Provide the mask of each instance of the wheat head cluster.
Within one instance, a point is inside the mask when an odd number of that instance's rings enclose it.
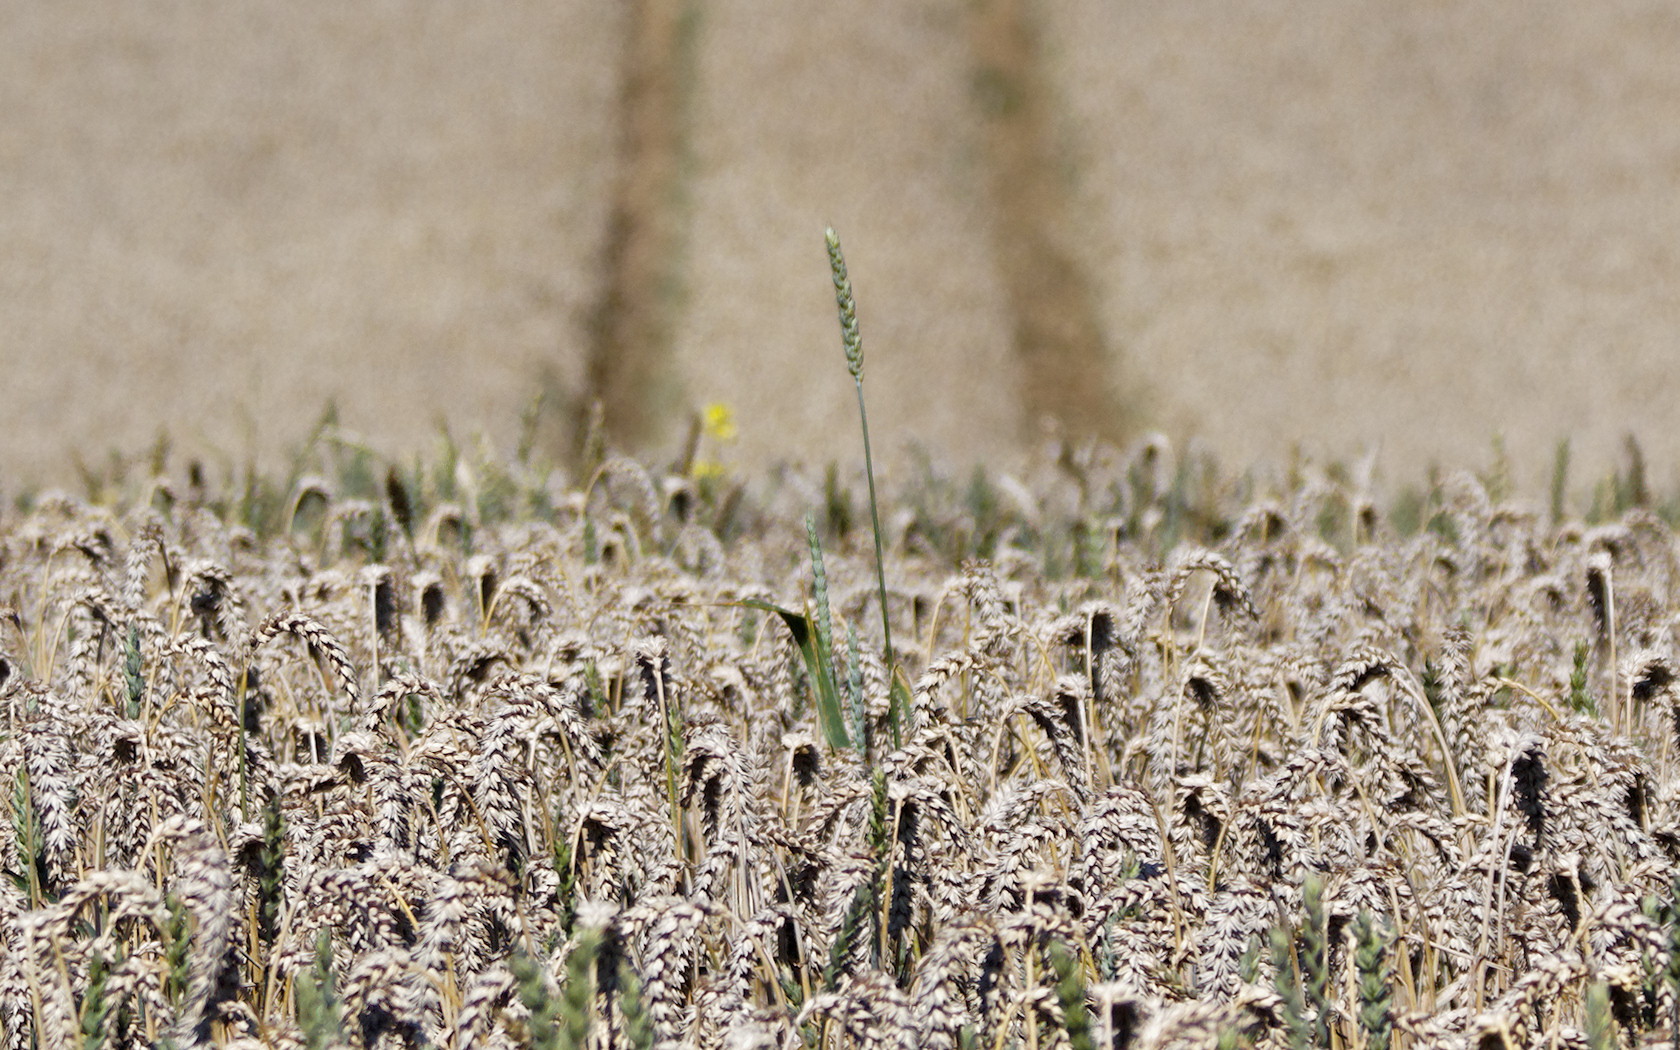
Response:
[[[986,476],[886,490],[884,589],[897,650],[890,667],[879,640],[881,590],[845,484],[783,472],[746,488],[608,458],[578,487],[483,463],[433,475],[328,462],[262,500],[166,476],[89,498],[51,492],[0,513],[0,770],[7,826],[0,839],[0,1021],[5,1047],[802,1047],[1422,1050],[1609,1047],[1672,1038],[1680,964],[1675,891],[1680,842],[1674,649],[1680,617],[1680,544],[1664,519],[1635,500],[1589,522],[1509,501],[1490,480],[1459,472],[1435,479],[1415,529],[1396,527],[1369,488],[1336,471],[1227,479],[1151,444],[1129,451],[1063,449],[1020,481]],[[845,747],[826,731],[800,625],[833,665]]]

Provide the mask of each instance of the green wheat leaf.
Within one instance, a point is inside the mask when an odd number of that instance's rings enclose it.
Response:
[[[827,743],[833,748],[851,748],[852,743],[847,732],[831,656],[819,643],[818,633],[807,616],[759,599],[742,599],[739,605],[778,615],[788,628],[803,659],[817,695],[819,717]]]

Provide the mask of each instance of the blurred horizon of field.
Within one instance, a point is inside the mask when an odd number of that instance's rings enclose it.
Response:
[[[623,444],[668,459],[700,405],[729,404],[740,434],[726,454],[736,464],[856,458],[856,412],[840,351],[821,229],[841,232],[859,298],[874,441],[891,465],[914,443],[947,463],[1012,462],[1058,416],[1066,433],[1199,441],[1233,468],[1292,454],[1351,461],[1374,448],[1384,475],[1404,485],[1431,464],[1484,466],[1499,438],[1527,488],[1543,487],[1558,439],[1571,439],[1580,480],[1610,469],[1635,434],[1657,486],[1675,479],[1680,432],[1665,424],[1680,377],[1680,191],[1680,10],[1631,0],[1594,5],[1339,3],[1103,3],[1098,0],[859,0],[810,8],[741,0],[637,0],[623,5],[438,3],[236,5],[150,0],[115,7],[78,0],[0,10],[0,364],[6,369],[0,491],[71,480],[74,456],[141,455],[166,428],[178,452],[211,464],[275,463],[333,401],[346,428],[398,459],[430,449],[440,424],[509,447],[534,396],[547,395],[546,449],[559,455],[596,397]]]

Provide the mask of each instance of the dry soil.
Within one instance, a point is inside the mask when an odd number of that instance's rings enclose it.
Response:
[[[165,427],[179,449],[218,465],[278,456],[335,399],[345,426],[392,455],[425,450],[440,422],[507,446],[531,397],[546,390],[558,450],[595,396],[624,443],[668,452],[698,404],[729,403],[739,426],[735,462],[855,456],[855,411],[839,348],[821,233],[840,230],[860,298],[872,427],[890,459],[917,443],[950,461],[1007,460],[1056,416],[1069,431],[1201,440],[1231,462],[1378,450],[1387,475],[1408,480],[1432,461],[1482,464],[1500,434],[1530,481],[1544,476],[1556,440],[1571,436],[1584,472],[1612,463],[1627,432],[1639,435],[1658,482],[1673,477],[1680,432],[1668,425],[1680,327],[1680,8],[1659,2],[1439,4],[1381,0],[1232,3],[1209,0],[854,0],[818,5],[726,0],[296,3],[70,2],[0,7],[0,360],[5,373],[0,490],[67,479],[72,455],[141,450]]]

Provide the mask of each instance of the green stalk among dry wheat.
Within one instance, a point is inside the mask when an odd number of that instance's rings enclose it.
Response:
[[[784,474],[731,484],[597,454],[580,488],[533,462],[446,453],[435,467],[384,464],[327,425],[281,483],[250,472],[217,489],[196,465],[176,479],[166,463],[0,511],[0,765],[9,831],[0,844],[0,1046],[26,1047],[803,1047],[1424,1050],[1608,1047],[1680,1036],[1680,701],[1675,682],[1680,546],[1643,485],[1614,481],[1585,520],[1571,516],[1561,476],[1549,516],[1510,497],[1501,475],[1448,474],[1414,497],[1387,497],[1340,471],[1230,477],[1153,439],[1130,450],[1058,447],[1020,478],[918,476],[887,493],[866,544],[846,526],[852,494],[831,480],[821,526],[805,495],[822,489]],[[831,238],[843,322],[850,290]]]

